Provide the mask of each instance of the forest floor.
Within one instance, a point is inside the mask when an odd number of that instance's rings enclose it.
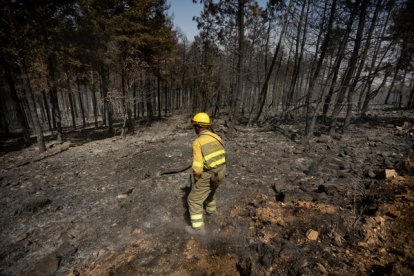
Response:
[[[103,130],[80,130],[67,133],[65,143],[47,142],[47,153],[39,154],[34,147],[11,151],[11,140],[2,140],[0,158],[0,275],[266,275],[292,274],[311,275],[377,274],[414,275],[414,113],[388,111],[372,115],[368,120],[357,122],[345,133],[332,137],[325,135],[327,129],[322,126],[306,147],[300,142],[303,125],[297,122],[279,124],[275,121],[262,127],[240,128],[233,138],[225,136],[223,122],[215,122],[216,130],[225,139],[228,155],[228,176],[217,192],[218,214],[206,217],[207,236],[191,236],[183,230],[188,223],[186,197],[190,189],[190,170],[178,173],[162,174],[166,170],[191,164],[191,142],[195,137],[188,116],[177,115],[155,123],[150,127],[137,127],[135,133],[123,138],[119,136],[99,139]]]

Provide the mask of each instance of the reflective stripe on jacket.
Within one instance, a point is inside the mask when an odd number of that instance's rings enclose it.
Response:
[[[222,140],[218,135],[206,130],[199,134],[199,137],[194,141],[192,146],[193,150],[193,171],[197,174],[201,174],[204,169],[208,170],[216,167],[220,165],[225,163],[225,151]]]

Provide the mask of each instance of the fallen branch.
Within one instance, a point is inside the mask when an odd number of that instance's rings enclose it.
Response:
[[[160,172],[160,175],[164,175],[171,174],[179,173],[187,170],[192,167],[191,163],[190,165],[185,165],[184,167],[168,169],[165,170]]]
[[[49,150],[43,153],[36,157],[35,157],[31,160],[27,160],[27,159],[15,165],[14,165],[7,167],[7,169],[11,169],[15,167],[22,167],[29,164],[37,162],[56,155],[65,151],[69,149],[72,145],[70,142],[66,142],[59,146],[56,146],[54,147],[58,149]]]

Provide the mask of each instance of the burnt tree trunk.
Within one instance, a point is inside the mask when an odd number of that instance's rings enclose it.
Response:
[[[321,53],[317,63],[315,69],[312,74],[312,78],[310,80],[308,91],[306,98],[306,115],[305,140],[309,140],[309,139],[313,134],[316,122],[316,118],[318,113],[321,106],[321,100],[317,103],[316,107],[311,106],[311,101],[313,97],[314,93],[314,89],[325,57],[331,38],[332,33],[332,29],[336,11],[336,0],[333,0],[328,23],[327,30],[325,37],[321,46]],[[319,97],[322,99],[324,95],[323,94]]]
[[[6,79],[7,82],[10,90],[11,99],[12,99],[15,105],[17,120],[22,129],[22,132],[25,145],[30,145],[30,134],[28,122],[21,104],[21,102],[18,97],[16,89],[14,80],[12,76],[11,71],[10,65],[4,58],[0,58],[3,66]]]
[[[398,76],[398,73],[401,67],[403,57],[403,53],[402,50],[398,59],[393,78],[388,90],[388,92],[384,102],[385,105],[387,105],[391,94],[394,88],[395,83]]]
[[[103,101],[103,114],[105,114],[106,119],[106,123],[108,130],[109,133],[112,134],[114,133],[113,126],[113,115],[112,104],[109,97],[108,98],[109,82],[109,70],[107,66],[108,65],[101,65],[100,72],[101,77],[102,81],[101,85]]]
[[[414,108],[414,83],[411,88],[411,90],[410,95],[408,100],[407,109],[409,109]]]
[[[6,116],[7,112],[6,111],[4,98],[1,94],[0,96],[0,129],[7,135],[11,134],[10,133],[10,130],[8,121]]]
[[[62,132],[61,113],[60,111],[58,98],[57,91],[57,86],[56,82],[57,78],[56,73],[57,68],[56,67],[56,58],[54,54],[53,53],[48,56],[48,68],[49,86],[50,84],[49,90],[52,108],[52,112],[53,124],[57,131],[57,140],[58,142],[62,142]]]
[[[82,120],[82,124],[83,128],[86,128],[86,124],[85,113],[84,106],[83,102],[81,89],[81,85],[79,77],[79,75],[78,74],[76,78],[78,91],[79,104],[81,112]]]
[[[32,118],[34,131],[37,138],[37,143],[39,151],[42,152],[46,151],[46,149],[43,134],[38,115],[36,110],[34,101],[35,101],[34,97],[30,83],[30,81],[28,77],[26,67],[23,60],[18,62],[24,86],[25,94],[29,106],[29,110]]]
[[[72,126],[75,130],[76,128],[76,121],[75,110],[74,103],[73,99],[72,94],[70,83],[69,75],[67,72],[67,87],[68,91],[69,107],[71,115],[72,122]]]
[[[236,123],[237,123],[239,117],[239,113],[240,103],[242,91],[243,65],[244,55],[244,37],[245,27],[244,16],[245,0],[238,0],[237,15],[238,42],[237,62],[236,73],[237,77],[236,84],[236,91],[233,92],[232,98],[230,118],[229,133],[230,135],[234,132]]]
[[[151,86],[151,82],[150,78],[149,73],[147,73],[146,82],[146,86],[145,90],[146,96],[146,103],[147,111],[146,125],[149,126],[152,124],[153,111],[152,100]]]
[[[274,66],[276,62],[281,47],[282,41],[283,38],[287,28],[288,19],[290,10],[293,4],[293,1],[290,1],[286,12],[284,16],[283,25],[282,30],[279,37],[278,43],[275,50],[270,66],[266,74],[266,77],[260,92],[260,99],[259,110],[254,120],[255,123],[259,120],[262,113],[265,102],[267,95],[268,87],[270,78],[272,74]]]
[[[161,120],[161,99],[160,82],[161,77],[160,74],[160,70],[158,66],[157,81],[157,94],[158,102],[157,100],[158,110],[158,119]]]
[[[365,12],[368,4],[368,0],[363,0],[361,6],[359,10],[359,19],[357,32],[355,40],[354,46],[348,66],[348,68],[341,82],[339,93],[335,104],[332,116],[329,132],[330,135],[333,135],[335,132],[338,117],[341,110],[344,99],[350,82],[355,71],[359,56],[359,49],[361,44],[363,33],[365,26]],[[357,7],[359,4],[359,0],[355,4]]]
[[[377,3],[368,33],[365,45],[362,53],[358,60],[360,60],[356,74],[350,88],[349,87],[347,103],[348,101],[347,111],[343,128],[344,132],[348,128],[351,122],[352,113],[353,105],[353,98],[355,91],[355,89],[361,75],[367,57],[368,49],[370,48],[372,35],[375,28],[376,22],[379,12],[381,5],[381,1],[378,1]],[[366,12],[363,10],[367,8],[363,5],[361,8],[361,15],[363,21],[365,21],[364,13]]]
[[[134,120],[138,118],[139,112],[137,112],[137,101],[136,96],[137,98],[136,87],[136,80],[134,80],[133,83],[133,108]]]
[[[94,117],[94,125],[96,129],[98,126],[98,110],[96,98],[96,88],[93,76],[93,72],[91,69],[91,79],[92,77],[91,83],[92,105]]]
[[[45,91],[42,91],[42,95],[43,103],[45,110],[46,115],[48,123],[49,130],[52,131],[52,128],[51,119],[49,105],[47,99],[47,97]]]
[[[302,62],[303,54],[305,43],[309,9],[310,4],[304,1],[302,5],[300,20],[297,32],[295,53],[294,60],[293,76],[292,77],[289,90],[287,95],[286,106],[287,111],[292,104],[293,98],[295,94],[295,89],[297,88],[300,69]],[[306,16],[305,18],[305,6],[307,5]],[[304,24],[303,31],[303,36],[302,33],[302,27]],[[302,34],[302,39],[301,37]]]

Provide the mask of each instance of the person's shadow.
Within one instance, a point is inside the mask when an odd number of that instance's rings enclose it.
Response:
[[[188,196],[191,191],[191,188],[193,181],[191,174],[189,176],[189,182],[188,180],[189,185],[182,188],[180,189],[184,192],[183,195],[182,199],[183,207],[185,210],[184,215],[183,213],[184,219],[184,220],[189,226],[191,222],[188,209],[188,205],[187,200]]]

